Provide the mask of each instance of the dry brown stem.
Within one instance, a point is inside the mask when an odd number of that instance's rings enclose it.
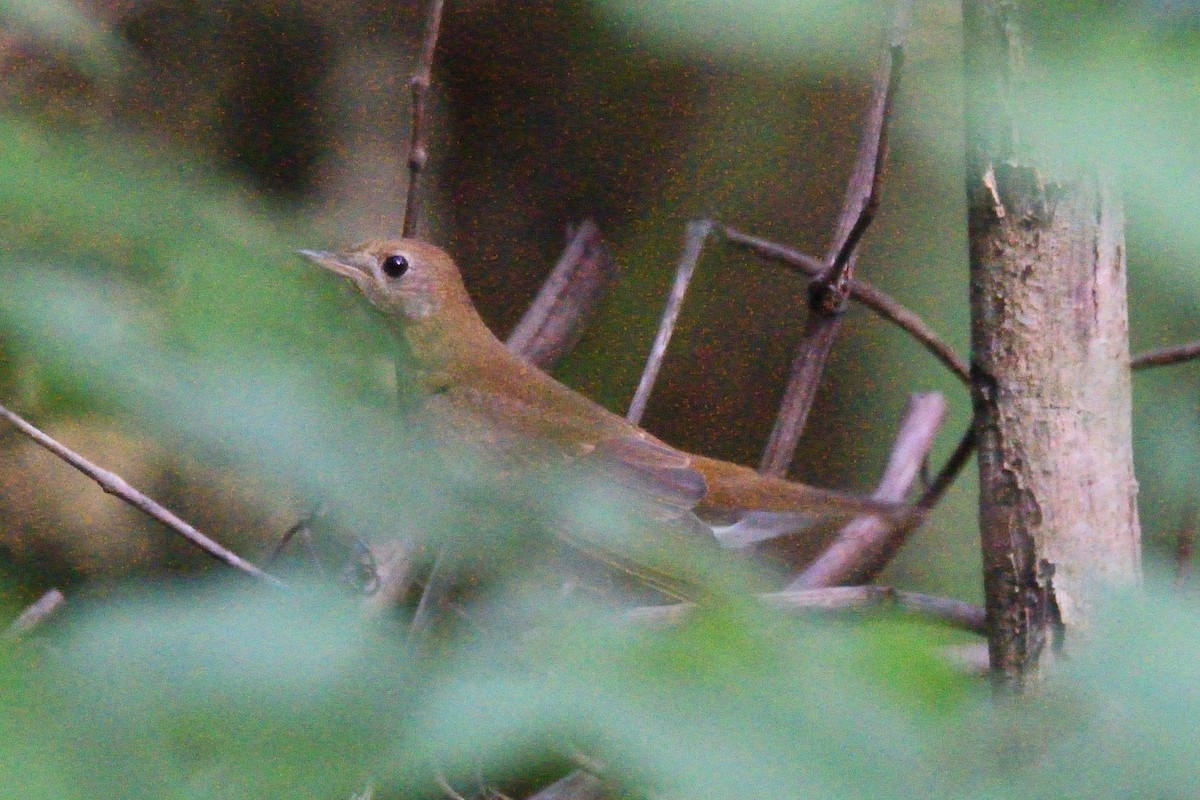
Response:
[[[649,356],[626,416],[629,421],[636,425],[640,423],[659,372],[671,337],[678,320],[683,301],[693,276],[706,239],[712,229],[712,221],[700,220],[688,223],[684,247],[676,271],[676,276],[661,319],[659,328]]]
[[[284,583],[203,534],[152,499],[132,487],[119,476],[99,467],[60,443],[7,408],[0,406],[0,417],[4,417],[22,433],[97,483],[105,492],[115,496],[162,523],[216,559],[244,573],[262,580],[278,588],[284,588]]]
[[[939,360],[965,385],[970,385],[969,371],[965,361],[947,344],[914,312],[871,284],[857,279],[850,279],[848,296],[906,332]],[[721,231],[725,239],[731,243],[745,248],[764,259],[790,267],[812,279],[823,273],[824,265],[821,260],[780,244],[745,233],[728,226],[722,226]]]
[[[864,516],[844,526],[830,545],[787,586],[788,590],[811,589],[863,582],[865,573],[878,571],[881,552],[893,553],[897,550],[888,543],[898,529],[873,516]],[[946,402],[939,393],[912,394],[884,473],[873,498],[893,502],[903,502],[927,458],[937,432],[945,416]]]
[[[615,265],[596,225],[588,219],[571,235],[569,243],[532,303],[508,337],[507,346],[511,350],[542,369],[549,369],[578,342],[601,297],[616,275]]]
[[[849,180],[844,204],[835,229],[833,244],[827,256],[828,268],[809,286],[809,312],[777,417],[758,469],[767,474],[782,475],[789,468],[822,377],[829,354],[840,327],[861,237],[872,220],[877,204],[887,150],[887,132],[894,95],[897,88],[910,9],[909,0],[900,0],[882,64],[875,81],[872,102],[867,115],[855,165]]]
[[[410,138],[408,161],[409,181],[406,193],[403,232],[404,237],[412,237],[418,234],[420,211],[420,179],[428,160],[429,152],[429,127],[428,94],[431,83],[433,62],[445,0],[431,0],[428,8],[425,33],[417,68],[410,80],[412,103]]]
[[[1187,362],[1200,357],[1200,342],[1192,342],[1184,344],[1165,347],[1145,352],[1133,357],[1130,364],[1131,370],[1138,370],[1155,367],[1173,365]]]

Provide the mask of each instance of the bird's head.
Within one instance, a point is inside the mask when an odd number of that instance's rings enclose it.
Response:
[[[432,326],[441,320],[463,322],[477,319],[477,315],[463,284],[457,267],[449,255],[434,245],[411,239],[393,239],[366,242],[345,253],[305,250],[299,252],[315,263],[351,281],[374,306],[390,318],[406,326]]]

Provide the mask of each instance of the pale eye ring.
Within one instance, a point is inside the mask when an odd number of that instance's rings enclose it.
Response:
[[[395,279],[400,277],[406,273],[410,266],[408,259],[404,255],[394,254],[384,259],[381,265],[382,272],[389,278]]]

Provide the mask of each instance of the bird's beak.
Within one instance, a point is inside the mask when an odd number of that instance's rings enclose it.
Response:
[[[344,255],[331,252],[302,249],[297,251],[314,263],[330,271],[359,283],[364,276],[361,270],[357,267]]]

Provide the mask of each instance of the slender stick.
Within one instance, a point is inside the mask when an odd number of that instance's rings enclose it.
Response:
[[[5,407],[0,405],[0,416],[6,419],[25,435],[96,482],[107,493],[114,495],[178,533],[214,558],[247,574],[265,581],[278,588],[284,588],[284,583],[206,536],[158,503],[132,487],[119,476],[99,467],[57,441]]]
[[[807,317],[805,328],[793,359],[788,382],[769,438],[759,465],[760,472],[781,477],[789,469],[827,364],[828,357],[841,326],[841,313],[825,314],[812,311]]]
[[[951,455],[917,502],[916,507],[924,511],[929,511],[938,503],[945,492],[952,484],[974,453],[977,445],[977,437],[974,423],[970,423],[964,432]]]
[[[585,771],[576,771],[530,796],[527,800],[598,800],[604,795],[604,783],[597,777]]]
[[[507,339],[508,348],[542,369],[549,369],[579,341],[584,327],[604,292],[615,277],[616,268],[609,252],[602,242],[599,229],[588,219],[574,233],[550,275],[543,284],[537,296]]]
[[[873,220],[878,208],[887,153],[890,122],[904,58],[904,45],[911,9],[911,0],[903,0],[898,4],[889,50],[886,71],[886,84],[872,111],[878,117],[869,120],[868,129],[875,135],[864,137],[861,146],[858,166],[863,172],[854,176],[852,183],[866,184],[865,197],[853,197],[863,189],[852,189],[847,198],[848,202],[841,221],[852,218],[853,222],[845,233],[828,270],[818,281],[817,291],[834,287],[844,297],[852,266],[850,262],[862,237]],[[856,217],[850,217],[851,202],[859,204],[860,209]]]
[[[923,346],[949,369],[965,385],[970,385],[969,370],[964,360],[947,344],[916,314],[871,284],[852,278],[849,285],[849,296],[882,318],[895,324]],[[744,233],[728,226],[723,226],[720,231],[728,242],[745,248],[764,259],[785,265],[811,278],[819,276],[824,269],[823,262],[816,258],[779,244]]]
[[[403,235],[408,238],[417,234],[420,214],[420,197],[419,186],[422,173],[427,163],[429,154],[429,118],[427,102],[432,76],[432,66],[443,12],[444,0],[431,0],[428,8],[425,33],[420,59],[416,70],[410,80],[412,103],[410,138],[408,161],[409,181],[406,193],[403,229]]]
[[[441,545],[428,576],[410,626],[410,634],[418,644],[429,631],[434,621],[454,587],[454,582],[457,575],[457,560],[454,542],[446,542]]]
[[[626,415],[627,419],[635,425],[640,423],[661,367],[667,347],[675,328],[686,293],[693,276],[706,239],[712,229],[713,223],[707,219],[688,223],[684,247],[678,264],[674,283],[661,319],[657,334],[634,396]]]
[[[865,516],[854,520],[842,528],[832,543],[787,586],[788,590],[814,589],[862,582],[861,568],[875,563],[877,550],[885,547],[895,527],[874,516]],[[946,400],[938,393],[914,394],[910,399],[895,442],[888,465],[873,497],[879,500],[903,502],[928,455],[946,412]]]
[[[22,638],[56,612],[65,602],[65,597],[62,592],[57,589],[51,589],[45,593],[37,600],[26,608],[22,612],[5,630],[4,638],[10,642]]]
[[[891,528],[885,537],[873,542],[871,547],[862,551],[863,561],[853,565],[853,574],[858,581],[867,582],[875,580],[907,540],[920,526],[961,472],[975,452],[977,441],[975,429],[973,424],[966,429],[951,455],[914,505],[914,512],[900,524]]]
[[[903,43],[910,14],[910,0],[899,0],[892,30],[881,67],[875,82],[872,103],[866,118],[856,163],[849,180],[844,204],[836,226],[833,245],[827,258],[829,268],[809,285],[809,311],[804,332],[798,345],[783,400],[759,467],[766,474],[783,475],[790,465],[810,411],[834,341],[840,329],[861,237],[873,219],[887,153],[887,132],[903,59]]]
[[[1155,367],[1173,365],[1183,363],[1200,357],[1200,342],[1189,343],[1156,349],[1139,354],[1131,359],[1131,369],[1138,370]]]
[[[1177,535],[1175,549],[1173,555],[1174,572],[1172,582],[1172,586],[1176,589],[1182,588],[1186,583],[1191,570],[1197,530],[1196,510],[1194,508],[1189,510]]]
[[[759,599],[776,609],[788,611],[847,610],[886,606],[892,606],[923,616],[928,616],[956,627],[978,633],[985,633],[984,611],[982,607],[955,599],[897,590],[887,586],[840,586],[815,589],[777,592],[759,595]],[[678,624],[697,607],[691,603],[680,603],[671,605],[634,608],[627,612],[627,617],[635,622],[651,624]]]

